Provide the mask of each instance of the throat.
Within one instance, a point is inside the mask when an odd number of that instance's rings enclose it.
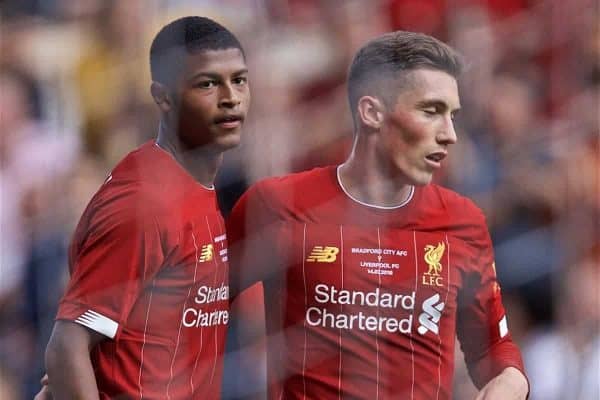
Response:
[[[341,187],[352,199],[370,206],[386,208],[395,208],[403,206],[411,199],[414,192],[414,186],[404,183],[389,177],[376,174],[371,170],[371,173],[367,172],[370,168],[364,168],[358,169],[352,164],[347,162],[338,167],[338,180]]]
[[[216,175],[223,159],[223,154],[219,153],[215,154],[201,151],[202,150],[182,150],[181,146],[178,146],[174,143],[158,139],[156,143],[157,146],[169,154],[196,182],[209,189],[213,189]]]

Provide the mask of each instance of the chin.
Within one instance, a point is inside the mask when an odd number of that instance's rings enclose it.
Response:
[[[224,150],[232,149],[240,145],[241,139],[241,134],[238,132],[218,137],[214,142],[215,147]]]
[[[419,174],[415,176],[411,177],[411,184],[415,186],[424,186],[429,184],[432,182],[433,176],[431,173],[422,173],[424,174]]]

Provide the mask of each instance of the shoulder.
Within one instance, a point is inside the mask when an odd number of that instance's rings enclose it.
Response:
[[[158,149],[153,141],[149,141],[125,155],[112,170],[109,178],[113,181],[137,183],[143,183],[148,186],[154,185],[158,186],[162,183],[168,183],[171,169],[169,165],[171,161]]]
[[[471,199],[452,190],[435,184],[426,185],[422,190],[423,202],[429,204],[439,207],[449,214],[452,218],[458,222],[485,223],[485,217],[483,212],[480,207],[475,204]]]
[[[330,186],[331,177],[335,172],[333,167],[322,167],[306,171],[275,177],[267,178],[257,182],[248,189],[247,194],[247,199],[259,199],[268,205],[273,208],[280,208],[287,205],[291,205],[321,193],[324,188]]]
[[[433,225],[441,227],[456,237],[466,242],[476,246],[488,246],[490,241],[486,218],[482,210],[470,199],[452,190],[433,184],[431,184],[419,189],[417,198],[419,210],[423,216],[422,220],[424,224]]]
[[[89,203],[96,209],[110,209],[116,212],[125,213],[129,213],[133,215],[148,214],[155,214],[168,206],[167,202],[162,197],[157,195],[157,188],[153,185],[149,185],[141,181],[121,181],[110,178],[101,186]]]
[[[254,186],[260,190],[274,194],[285,193],[301,190],[309,188],[313,188],[317,185],[321,185],[326,180],[330,178],[334,167],[322,167],[309,170],[276,177],[267,178],[257,182]]]
[[[170,205],[165,193],[169,193],[157,183],[156,178],[148,179],[152,174],[152,170],[145,170],[144,167],[151,164],[148,159],[148,152],[145,145],[128,154],[117,164],[89,202],[82,218],[89,221],[108,220],[118,223],[137,221],[145,221],[153,219],[168,212]]]
[[[166,207],[142,185],[129,183],[124,184],[110,180],[104,184],[90,201],[79,222],[75,236],[80,238],[87,237],[110,237],[114,234],[124,234],[150,230],[157,231],[159,225],[158,220]]]

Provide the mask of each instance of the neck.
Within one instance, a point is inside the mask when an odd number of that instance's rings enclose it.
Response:
[[[218,169],[222,162],[223,158],[223,152],[216,153],[207,151],[203,151],[203,149],[187,149],[181,142],[176,134],[171,130],[161,121],[157,140],[157,144],[174,158],[197,182],[206,187],[211,188],[213,187]]]
[[[413,186],[400,176],[378,156],[373,143],[367,143],[370,139],[369,137],[361,139],[360,134],[356,140],[351,154],[339,170],[339,177],[340,183],[349,195],[359,201],[370,205],[382,207],[395,207],[405,204],[412,192]]]

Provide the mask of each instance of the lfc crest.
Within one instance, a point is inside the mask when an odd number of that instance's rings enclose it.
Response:
[[[422,275],[422,284],[430,286],[443,286],[443,279],[440,275],[442,268],[441,260],[445,251],[445,242],[439,242],[437,246],[431,245],[426,245],[424,249],[425,250],[424,259],[428,266],[428,271]]]

